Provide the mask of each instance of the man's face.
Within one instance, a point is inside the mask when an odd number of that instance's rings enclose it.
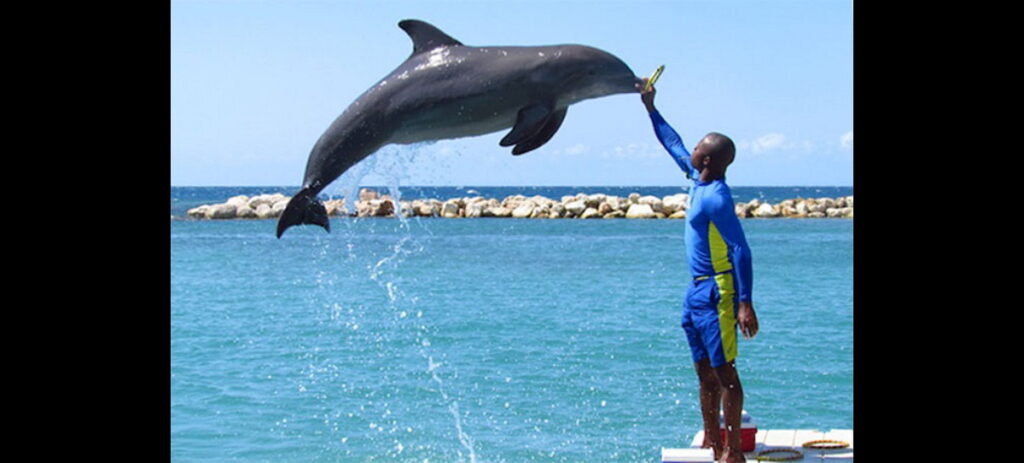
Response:
[[[708,144],[704,142],[707,140],[702,138],[691,154],[690,164],[698,171],[702,171],[706,166],[710,164],[710,160],[708,152]]]

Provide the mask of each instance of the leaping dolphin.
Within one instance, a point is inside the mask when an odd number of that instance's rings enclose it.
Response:
[[[356,99],[321,135],[309,155],[302,188],[290,201],[278,221],[277,238],[295,224],[317,224],[330,231],[326,207],[316,198],[320,191],[351,167],[383,146],[474,136],[512,129],[498,144],[504,147],[513,146],[512,155],[519,155],[538,148],[551,139],[564,120],[568,106],[587,99],[639,91],[635,85],[642,82],[621,59],[599,49],[581,45],[486,47],[467,46],[426,22],[405,19],[397,24],[411,37],[414,51],[401,65]]]

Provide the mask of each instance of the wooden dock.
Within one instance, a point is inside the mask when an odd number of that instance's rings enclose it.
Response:
[[[759,451],[775,448],[794,448],[803,453],[803,458],[792,461],[811,462],[842,463],[853,462],[853,430],[833,430],[826,432],[811,430],[763,430],[759,429],[755,436],[756,446],[754,451],[745,453],[746,460],[752,463],[757,461],[756,457]],[[704,438],[704,431],[699,431],[693,439],[689,448],[662,448],[662,463],[697,462],[714,462],[712,450],[700,448]],[[819,450],[802,448],[802,444],[814,440],[836,440],[846,442],[850,444],[847,448],[832,450]],[[773,454],[768,456],[776,457],[787,456],[784,454]]]

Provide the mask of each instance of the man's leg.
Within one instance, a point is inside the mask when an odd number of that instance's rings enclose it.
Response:
[[[722,454],[723,446],[719,429],[719,413],[722,396],[722,387],[715,371],[712,367],[708,358],[704,358],[694,365],[699,378],[700,392],[700,402],[705,434],[702,447],[713,449],[716,462]]]
[[[735,361],[731,361],[713,369],[721,385],[721,395],[727,434],[724,450],[721,461],[727,463],[746,462],[741,449],[741,419],[744,396],[742,386],[735,365]]]

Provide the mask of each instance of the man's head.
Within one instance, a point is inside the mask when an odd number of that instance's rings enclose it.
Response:
[[[691,154],[691,163],[693,167],[702,173],[701,178],[711,180],[722,178],[727,168],[733,161],[735,157],[735,145],[729,137],[716,132],[712,132],[703,137]],[[706,168],[708,175],[703,175]]]

